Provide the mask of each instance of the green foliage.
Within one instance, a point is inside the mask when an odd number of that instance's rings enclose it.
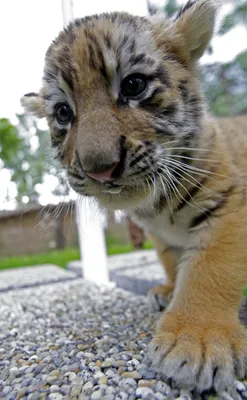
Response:
[[[243,294],[246,299],[247,297],[247,288],[246,286],[243,290]]]
[[[168,0],[164,7],[164,9],[165,13],[169,16],[172,16],[177,13],[180,8],[180,6],[178,5],[176,0]]]
[[[230,116],[245,113],[247,112],[247,51],[245,51],[238,55],[235,59],[228,63],[216,63],[204,66],[201,75],[202,82],[211,111],[218,116]],[[232,3],[232,10],[229,12],[224,21],[218,35],[222,35],[228,32],[237,25],[242,25],[247,28],[247,0],[234,0]],[[177,13],[180,6],[176,0],[167,0],[162,8],[166,14],[172,16]],[[148,2],[150,15],[158,11],[153,5],[152,3]],[[212,53],[212,47],[209,47],[207,52]]]
[[[0,158],[3,162],[3,167],[8,168],[11,173],[11,180],[16,184],[17,194],[16,200],[18,205],[25,205],[28,199],[28,204],[34,203],[38,203],[39,194],[37,191],[37,185],[43,183],[45,176],[52,175],[59,179],[59,184],[55,191],[54,195],[68,195],[68,187],[59,163],[54,156],[50,144],[50,135],[48,130],[41,130],[34,119],[25,115],[17,115],[18,121],[18,125],[13,127],[7,119],[0,120]],[[25,203],[22,202],[24,197]]]
[[[221,27],[218,34],[222,35],[228,32],[237,25],[241,24],[242,25],[247,26],[247,4],[246,0],[235,0],[234,4],[235,4],[233,11],[228,14],[225,18]]]
[[[172,16],[177,13],[177,12],[180,8],[180,7],[177,2],[177,0],[168,0],[164,5],[164,7],[162,8],[166,15],[171,16]],[[159,8],[155,6],[152,2],[148,0],[147,5],[148,3],[148,10],[150,15],[152,15],[159,11]]]
[[[232,61],[224,64],[220,63],[216,63],[204,66],[201,76],[203,85],[211,110],[215,115],[222,116],[228,116],[245,113],[247,112],[247,93],[246,89],[247,85],[247,50],[239,55]]]
[[[14,161],[16,158],[18,152],[22,144],[22,140],[19,136],[17,128],[11,124],[11,123],[8,119],[4,118],[0,119],[0,158],[4,164],[4,167],[8,167],[10,163]]]

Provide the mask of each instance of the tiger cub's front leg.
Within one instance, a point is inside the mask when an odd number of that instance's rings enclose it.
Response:
[[[225,216],[209,242],[197,253],[186,252],[181,258],[173,299],[167,310],[161,317],[156,334],[151,345],[151,358],[155,367],[163,372],[167,377],[172,379],[182,387],[203,391],[213,387],[217,391],[221,391],[231,388],[235,378],[245,378],[247,370],[247,332],[245,327],[241,325],[238,316],[239,306],[242,299],[242,289],[247,283],[247,257],[246,234],[246,209],[237,214],[233,213]]]
[[[177,258],[175,252],[170,248],[163,242],[162,242],[153,235],[149,233],[149,236],[153,243],[157,253],[160,261],[165,271],[166,277],[166,283],[164,284],[158,285],[154,287],[149,290],[148,295],[153,306],[153,308],[159,311],[165,309],[171,300],[175,286]]]

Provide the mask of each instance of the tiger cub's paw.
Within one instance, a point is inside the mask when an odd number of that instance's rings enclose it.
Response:
[[[171,300],[173,294],[174,286],[172,285],[157,285],[149,290],[148,295],[152,308],[156,311],[161,311],[165,309],[167,307]]]
[[[154,367],[176,383],[181,388],[195,389],[200,392],[213,388],[217,393],[228,389],[232,387],[235,379],[242,379],[246,376],[247,368],[247,330],[239,323],[225,322],[224,326],[217,326],[217,320],[204,322],[204,325],[186,322],[181,323],[179,319],[173,314],[164,314],[161,319],[157,333],[154,337],[150,347],[150,357]]]

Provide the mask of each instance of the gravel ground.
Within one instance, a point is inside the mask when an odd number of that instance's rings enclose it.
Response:
[[[24,288],[37,285],[53,283],[60,281],[66,281],[77,278],[74,273],[64,269],[52,264],[46,264],[41,266],[36,266],[21,268],[17,268],[5,270],[0,271],[0,293],[19,288]]]
[[[151,312],[147,298],[116,289],[99,288],[87,282],[78,280],[77,282],[69,282],[13,291],[0,294],[0,397],[6,399],[49,400],[72,399],[87,400],[125,400],[144,399],[149,400],[176,399],[185,400],[202,398],[197,395],[181,391],[169,385],[161,375],[152,370],[146,355],[152,331],[159,316],[159,312]],[[247,383],[236,382],[240,394],[235,393],[232,397],[225,392],[217,397],[226,400],[247,398]],[[206,393],[203,399],[210,399],[210,395]]]

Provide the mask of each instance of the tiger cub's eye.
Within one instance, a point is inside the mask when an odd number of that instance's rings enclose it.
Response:
[[[67,124],[72,121],[73,116],[73,112],[67,103],[58,103],[55,108],[55,116],[57,121],[61,124]]]
[[[147,80],[145,76],[141,74],[132,74],[123,79],[123,80],[121,84],[121,94],[125,97],[131,98],[140,95],[146,89],[147,85]]]

